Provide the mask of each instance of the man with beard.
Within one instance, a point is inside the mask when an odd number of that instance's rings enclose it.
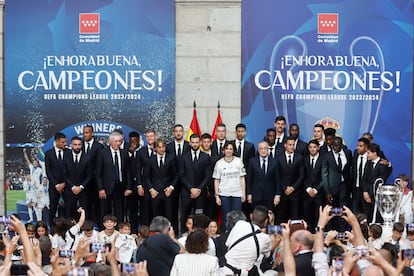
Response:
[[[295,153],[305,156],[308,152],[308,147],[307,143],[299,139],[300,131],[299,125],[297,124],[291,124],[289,127],[289,136],[295,138]]]
[[[66,187],[63,194],[65,202],[65,218],[71,218],[78,219],[77,204],[79,201],[79,206],[87,210],[88,199],[86,190],[89,189],[89,184],[92,176],[90,168],[91,164],[89,161],[88,157],[82,150],[82,139],[76,136],[71,139],[71,151],[68,151],[66,157],[64,158],[65,170],[65,179]]]
[[[194,209],[194,213],[204,213],[204,206],[206,194],[206,187],[208,184],[211,177],[210,168],[210,161],[209,156],[205,153],[200,151],[200,137],[197,133],[190,136],[190,142],[191,150],[184,153],[180,161],[179,177],[182,184],[181,197],[181,232],[185,232],[185,221],[190,213],[192,213],[191,209]]]

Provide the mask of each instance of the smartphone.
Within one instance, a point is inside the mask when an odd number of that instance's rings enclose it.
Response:
[[[105,244],[103,243],[99,243],[95,242],[90,244],[90,252],[104,252],[105,248]]]
[[[336,239],[341,240],[346,240],[347,239],[346,235],[347,234],[343,232],[339,232],[338,234],[337,232]]]
[[[342,216],[343,214],[343,209],[341,208],[332,208],[330,211],[329,215],[332,216]]]
[[[8,224],[10,223],[10,217],[4,216],[0,216],[0,224],[5,224],[3,225]]]
[[[354,256],[357,255],[361,257],[364,257],[368,255],[368,248],[358,248],[356,249],[355,249],[353,254]]]
[[[123,272],[127,274],[135,274],[135,267],[133,263],[123,263],[121,266],[121,272]]]
[[[306,229],[305,226],[304,221],[302,220],[291,220],[289,224],[290,232],[292,233],[297,230],[301,230]]]
[[[66,275],[69,276],[88,276],[89,274],[89,269],[85,267],[78,267],[80,268],[75,268],[70,270]]]
[[[332,260],[332,266],[336,272],[339,272],[343,270],[343,258],[341,257],[334,257]]]
[[[414,249],[405,249],[401,250],[402,252],[402,256],[403,260],[407,259],[411,259],[410,260],[414,257]]]
[[[112,244],[110,243],[106,243],[105,242],[104,247],[108,249],[108,251],[111,251],[112,247]]]
[[[283,229],[284,228],[280,225],[268,225],[267,229],[267,233],[270,234],[281,234]]]
[[[25,264],[12,264],[11,269],[10,271],[11,275],[27,275],[27,273],[29,269],[27,265]]]
[[[72,258],[74,253],[72,250],[59,250],[59,257],[64,258]]]

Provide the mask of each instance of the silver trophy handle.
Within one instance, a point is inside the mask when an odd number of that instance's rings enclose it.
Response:
[[[378,188],[384,184],[384,180],[381,178],[377,178],[374,183],[373,185],[375,205],[374,203],[374,209],[373,213],[372,224],[375,224],[376,222],[376,215],[378,207],[377,206],[376,196],[378,191]]]

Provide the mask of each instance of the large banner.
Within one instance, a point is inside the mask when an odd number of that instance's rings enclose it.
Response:
[[[357,139],[365,132],[371,132],[374,137],[374,142],[378,143],[394,167],[393,176],[403,173],[410,175],[411,165],[413,71],[413,2],[409,0],[390,0],[372,1],[368,0],[302,1],[267,0],[251,1],[247,0],[242,2],[242,121],[247,125],[249,138],[255,143],[264,138],[266,128],[273,127],[274,118],[278,115],[286,116],[287,124],[296,123],[300,125],[302,139],[308,141],[312,136],[313,124],[318,123],[335,128],[350,149],[356,148]]]
[[[62,130],[70,138],[75,135],[82,136],[82,127],[86,124],[92,124],[100,138],[105,138],[114,128],[122,128],[127,139],[129,131],[136,130],[141,133],[146,129],[153,128],[162,136],[169,137],[175,114],[175,1],[155,0],[148,1],[142,0],[131,1],[117,0],[67,0],[34,1],[30,0],[13,0],[7,2],[5,13],[5,101],[4,112],[5,116],[6,166],[6,179],[9,189],[19,187],[29,169],[23,158],[22,148],[26,148],[30,155],[42,159],[42,152],[52,147],[52,142],[45,143],[57,132]]]

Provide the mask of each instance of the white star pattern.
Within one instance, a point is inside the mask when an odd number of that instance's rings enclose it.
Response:
[[[323,27],[332,27],[336,25],[336,21],[334,20],[324,20],[320,21],[320,22]]]

